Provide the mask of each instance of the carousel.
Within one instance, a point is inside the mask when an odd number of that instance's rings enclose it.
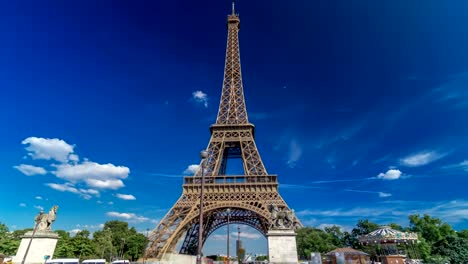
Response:
[[[392,229],[388,226],[381,226],[380,228],[366,235],[360,236],[359,239],[360,244],[367,246],[376,245],[376,252],[381,263],[386,264],[400,264],[414,262],[419,262],[417,261],[410,261],[409,256],[418,260],[420,259],[416,245],[418,241],[418,237],[416,233],[404,232]]]

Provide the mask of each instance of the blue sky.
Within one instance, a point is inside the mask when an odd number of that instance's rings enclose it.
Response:
[[[240,42],[244,89],[250,121],[256,125],[256,143],[268,172],[279,175],[280,193],[304,224],[319,227],[335,223],[349,229],[362,217],[379,223],[397,222],[406,226],[409,213],[428,213],[451,224],[457,229],[468,229],[468,199],[466,189],[468,173],[468,22],[466,1],[259,1],[237,3],[241,19]],[[46,1],[11,1],[0,4],[0,145],[0,176],[4,198],[0,200],[0,220],[12,229],[31,227],[39,207],[48,210],[54,203],[60,206],[54,229],[98,229],[106,220],[119,219],[128,221],[140,231],[153,228],[180,196],[183,172],[191,165],[199,163],[199,151],[206,147],[210,136],[208,127],[215,121],[222,83],[226,40],[226,16],[230,11],[230,1],[97,1]],[[266,240],[253,230],[242,226],[248,252],[266,252]],[[204,248],[207,254],[225,252],[223,227],[211,237]]]

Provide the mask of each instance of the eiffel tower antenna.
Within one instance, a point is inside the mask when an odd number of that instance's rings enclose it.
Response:
[[[207,238],[217,229],[228,224],[225,215],[225,209],[230,208],[230,219],[231,223],[247,225],[257,230],[265,236],[269,230],[275,223],[271,216],[271,209],[279,210],[283,213],[292,212],[288,220],[290,227],[302,225],[279,194],[277,176],[268,174],[263,163],[254,140],[255,126],[249,122],[247,114],[243,88],[240,59],[239,38],[240,20],[235,11],[233,1],[232,6],[232,12],[227,18],[227,26],[228,30],[223,83],[219,108],[215,124],[210,127],[211,137],[206,150],[207,157],[202,158],[198,171],[192,176],[184,177],[184,182],[182,186],[182,195],[151,233],[146,251],[146,256],[162,260],[167,252],[174,252],[179,241],[183,237],[183,242],[180,250],[181,254],[196,255],[199,244],[203,245]],[[242,174],[230,175],[228,169],[233,158],[242,161]],[[202,234],[198,234],[199,230],[203,230]],[[203,228],[199,228],[201,222]]]

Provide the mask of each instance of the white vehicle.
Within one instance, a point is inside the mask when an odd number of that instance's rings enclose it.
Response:
[[[60,258],[58,259],[48,259],[46,262],[46,264],[80,264],[79,259],[69,258]]]
[[[90,259],[82,261],[82,264],[106,264],[106,260],[104,259]]]
[[[128,260],[116,260],[111,263],[113,264],[130,264],[130,261]]]

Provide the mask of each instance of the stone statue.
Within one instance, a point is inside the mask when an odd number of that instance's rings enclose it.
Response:
[[[295,221],[294,210],[290,210],[287,208],[280,208],[279,209],[277,205],[271,205],[270,208],[271,216],[270,229],[294,229],[295,227]]]
[[[58,209],[58,205],[54,205],[50,210],[48,214],[43,214],[45,213],[41,210],[39,214],[35,217],[35,225],[36,231],[41,232],[50,232],[52,223],[55,221],[56,217],[56,213]]]

